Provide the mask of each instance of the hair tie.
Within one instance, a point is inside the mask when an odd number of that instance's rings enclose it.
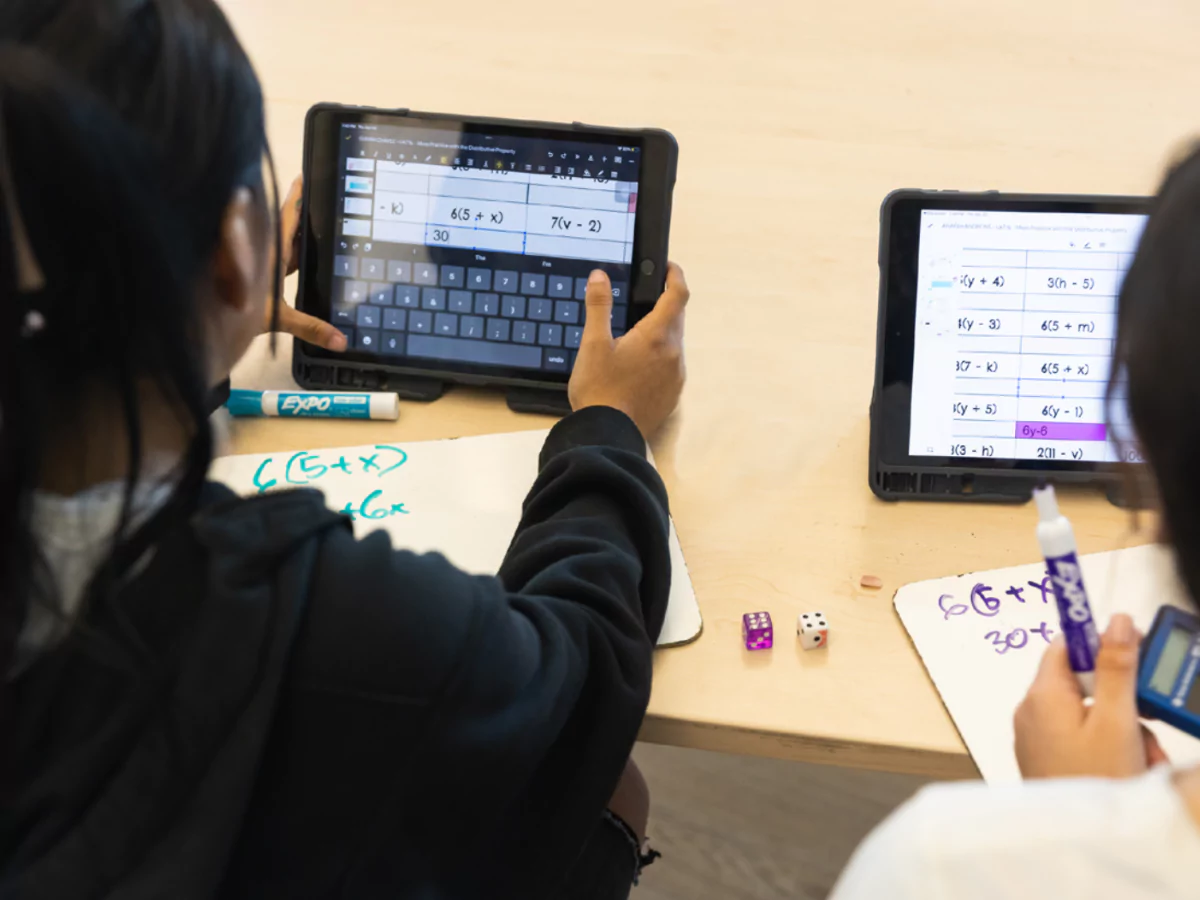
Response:
[[[43,331],[46,325],[46,320],[44,315],[39,311],[34,309],[28,311],[24,318],[21,329],[21,337],[27,339],[32,337]]]

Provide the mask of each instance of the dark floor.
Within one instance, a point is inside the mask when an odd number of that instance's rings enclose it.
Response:
[[[640,743],[633,754],[651,786],[652,806],[649,834],[663,858],[647,869],[631,900],[818,900],[826,897],[856,844],[881,819],[927,781],[923,778],[727,755]]]

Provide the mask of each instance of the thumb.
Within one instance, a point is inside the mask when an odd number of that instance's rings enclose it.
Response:
[[[611,320],[613,301],[610,280],[604,272],[598,269],[592,271],[588,279],[585,298],[586,306],[586,316],[582,342],[604,341],[612,342]]]
[[[1136,718],[1136,686],[1138,663],[1138,637],[1131,618],[1124,614],[1115,614],[1101,639],[1101,647],[1096,660],[1095,696],[1095,711]]]

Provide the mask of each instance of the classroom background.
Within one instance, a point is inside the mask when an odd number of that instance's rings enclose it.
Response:
[[[687,342],[690,379],[680,411],[653,444],[706,627],[697,643],[658,654],[652,706],[635,756],[653,788],[652,838],[666,858],[648,870],[635,898],[823,898],[855,844],[878,820],[929,779],[978,775],[891,605],[894,592],[911,581],[1035,561],[1031,512],[1025,508],[881,503],[867,489],[868,408],[874,368],[879,204],[896,187],[1135,195],[1153,191],[1165,165],[1200,127],[1194,88],[1200,84],[1200,7],[1188,0],[1007,0],[998,3],[770,0],[608,0],[600,4],[465,0],[451,7],[400,0],[223,0],[265,84],[275,160],[284,184],[300,169],[304,113],[319,100],[495,116],[667,128],[681,144],[670,248],[692,286]],[[373,423],[331,436],[335,423],[255,420],[236,423],[233,448],[242,453],[361,443],[398,435],[408,441],[548,427],[549,420],[513,415],[496,392],[457,390],[431,406],[404,403],[400,423]],[[1079,492],[1063,500],[1086,553],[1127,543],[1128,518],[1099,495]],[[235,384],[290,387],[287,340],[273,359],[262,340],[235,374]],[[774,651],[749,658],[738,637],[742,612],[769,609],[781,628]],[[789,633],[798,612],[820,609],[830,618],[831,642],[821,654],[801,653]],[[884,582],[880,591],[860,586],[868,573]]]

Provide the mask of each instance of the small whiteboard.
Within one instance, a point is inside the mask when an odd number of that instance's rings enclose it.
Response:
[[[960,734],[984,779],[991,784],[1020,780],[1013,744],[1012,716],[1031,683],[1046,644],[1059,633],[1057,609],[1043,563],[1027,565],[909,584],[896,593],[894,605]],[[1191,609],[1168,551],[1156,544],[1080,557],[1086,588],[1101,632],[1114,611],[1126,612],[1144,633],[1149,628],[1159,606],[1168,603]],[[1149,724],[1174,763],[1200,762],[1200,741],[1157,721]]]
[[[543,430],[436,441],[382,444],[270,454],[231,456],[215,460],[209,475],[244,496],[289,487],[310,487],[322,491],[330,508],[352,516],[357,537],[381,529],[389,533],[394,547],[420,552],[439,551],[460,568],[479,575],[497,573],[519,522],[522,504],[537,475],[539,453],[548,433]],[[701,616],[673,522],[670,533],[672,580],[668,608],[659,646],[685,643],[700,635]]]

